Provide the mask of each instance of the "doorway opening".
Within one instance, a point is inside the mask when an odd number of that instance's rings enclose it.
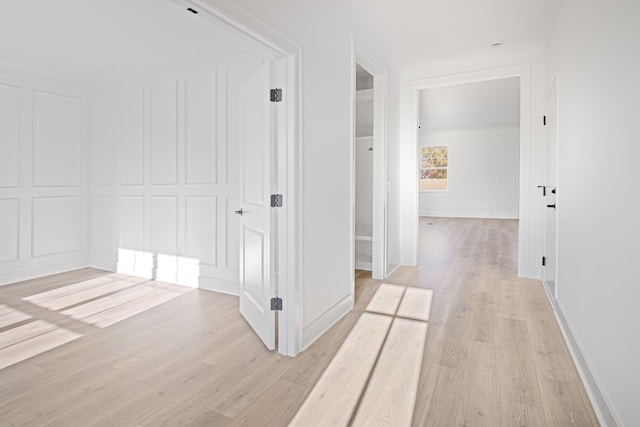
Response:
[[[352,173],[352,262],[353,270],[370,271],[373,279],[384,279],[387,275],[387,219],[386,117],[387,75],[386,68],[364,47],[356,42],[354,46],[353,79],[353,108]],[[352,295],[355,299],[355,273],[352,284]]]
[[[501,79],[424,89],[420,91],[418,151],[419,161],[419,216],[424,217],[444,217],[518,219],[518,195],[520,128],[520,81],[519,76]]]
[[[356,270],[372,271],[373,214],[373,103],[374,99],[373,92],[374,79],[372,75],[356,63],[356,85],[355,164],[355,265]]]
[[[406,197],[407,220],[403,233],[412,243],[407,249],[407,265],[418,265],[418,229],[421,215],[517,219],[518,235],[518,275],[528,277],[536,277],[531,261],[531,238],[529,231],[532,220],[532,212],[530,207],[531,185],[530,169],[531,121],[530,65],[515,66],[440,77],[412,80],[410,89],[415,95],[415,102],[407,106],[409,112],[408,121],[414,125],[409,136],[409,147],[414,155],[415,169],[408,174],[412,179],[410,186],[412,193]],[[445,97],[455,112],[456,99],[463,96],[465,86],[475,90],[477,99],[485,98],[480,111],[465,113],[463,109],[453,114],[441,111],[441,116],[438,120],[437,112],[421,106],[422,95],[430,90]],[[487,132],[483,138],[491,146],[499,145],[497,138],[515,141],[507,149],[493,150],[493,157],[486,156],[484,152],[476,152],[477,158],[468,155],[481,147],[477,145],[467,152],[460,150],[460,140],[474,128]],[[490,121],[506,106],[510,106],[511,124]],[[440,121],[441,130],[431,127],[430,120]],[[492,91],[490,87],[504,85],[511,88]],[[484,182],[482,192],[473,190],[473,186]],[[489,107],[488,103],[494,101],[504,107]],[[491,167],[485,167],[481,161],[474,161],[482,158]],[[458,122],[467,115],[466,125]],[[506,93],[515,93],[517,97],[507,97]],[[456,200],[460,192],[467,196]],[[502,161],[501,157],[508,157],[509,161]],[[492,127],[495,135],[491,135]]]
[[[431,221],[434,217],[518,220],[519,212],[518,196],[520,133],[520,77],[509,77],[499,79],[451,85],[420,90],[419,101],[418,160],[419,164],[419,214],[422,220],[437,225],[441,221]]]
[[[298,125],[300,100],[301,48],[259,20],[231,4],[213,6],[202,0],[171,0],[190,11],[197,10],[204,19],[229,30],[268,55],[270,59],[263,64],[262,70],[245,82],[240,95],[239,122],[238,131],[242,140],[241,145],[250,152],[241,153],[239,186],[244,188],[239,192],[238,203],[254,204],[248,210],[238,205],[240,235],[239,249],[241,258],[238,275],[240,300],[244,299],[247,312],[241,312],[269,349],[274,348],[280,353],[293,357],[301,350],[301,283],[297,261],[298,240],[299,152],[300,129]],[[260,210],[262,231],[250,224],[251,210]],[[247,192],[246,181],[258,181],[261,188]],[[258,133],[253,126],[246,125],[257,116],[260,117],[261,128]],[[266,140],[260,145],[261,155],[250,147],[257,142],[257,137]],[[261,249],[256,251],[256,241],[260,241]],[[252,96],[252,89],[260,95]],[[253,260],[252,266],[246,263]]]

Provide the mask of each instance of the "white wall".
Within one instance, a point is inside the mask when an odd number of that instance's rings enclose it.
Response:
[[[419,212],[421,216],[467,217],[478,218],[518,218],[518,172],[520,127],[492,127],[440,130],[420,133],[420,147],[444,145],[449,146],[448,191],[421,191],[419,195]]]
[[[550,46],[549,82],[557,70],[559,94],[559,134],[558,221],[557,300],[559,308],[575,341],[575,348],[582,357],[582,365],[597,409],[609,425],[640,426],[637,386],[640,381],[638,358],[640,351],[640,314],[637,303],[640,298],[638,251],[640,236],[640,200],[638,196],[640,145],[640,129],[638,125],[640,90],[640,57],[638,53],[640,4],[635,0],[608,2],[566,0],[562,4]],[[604,165],[608,158],[613,160],[610,165]]]
[[[262,64],[264,57],[256,51],[229,53],[229,47],[221,46],[227,52],[216,60],[216,49],[209,50],[206,59],[200,53],[196,64],[182,59],[179,64],[119,78],[91,92],[91,234],[90,265],[130,274],[233,294],[238,294],[238,222],[234,211],[238,209],[238,178],[239,156],[237,147],[238,93],[240,87]]]
[[[84,159],[86,154],[85,97],[84,87],[45,72],[10,66],[0,66],[0,285],[85,266],[87,261],[86,209],[87,205]]]

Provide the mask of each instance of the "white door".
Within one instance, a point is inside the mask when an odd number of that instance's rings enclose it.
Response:
[[[266,63],[240,89],[239,109],[240,193],[240,210],[236,212],[240,217],[240,275],[240,312],[270,350],[275,349],[276,326],[275,315],[270,306],[270,301],[274,293],[272,288],[271,223],[270,190],[272,133],[270,91],[270,64]]]
[[[545,118],[546,123],[545,148],[545,194],[544,198],[545,208],[545,218],[544,222],[545,228],[544,242],[545,250],[544,254],[545,260],[543,271],[544,281],[550,295],[555,299],[557,295],[556,282],[556,210],[557,160],[557,136],[556,131],[557,127],[556,108],[556,86],[555,83],[547,95],[546,104],[546,110],[547,114]]]

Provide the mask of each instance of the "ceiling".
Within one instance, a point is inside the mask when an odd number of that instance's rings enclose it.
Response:
[[[514,47],[537,45],[544,43],[549,32],[560,0],[353,0],[344,0],[348,14],[368,32],[376,35],[383,51],[393,58],[395,65],[401,67],[429,61],[480,53],[493,48],[488,45],[495,40],[504,40],[505,46]]]
[[[421,131],[427,131],[447,129],[472,128],[494,126],[515,126],[519,124],[520,118],[520,81],[518,77],[427,89],[420,91],[420,121]]]
[[[89,76],[116,65],[124,64],[142,55],[149,56],[177,49],[185,45],[220,36],[225,31],[167,0],[0,0],[0,61],[16,62],[84,76]],[[399,68],[417,63],[477,53],[491,49],[489,42],[503,38],[506,46],[515,47],[543,43],[551,25],[559,0],[341,0],[336,2],[361,28],[374,35],[375,46],[390,57],[394,65]]]
[[[0,61],[19,63],[83,77],[87,77],[114,66],[121,65],[140,57],[158,55],[190,44],[217,37],[230,36],[223,30],[167,0],[0,0]]]

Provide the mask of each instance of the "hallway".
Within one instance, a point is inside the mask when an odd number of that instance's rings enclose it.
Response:
[[[541,283],[535,280],[517,278],[517,220],[431,218],[423,217],[420,221],[419,268],[402,268],[391,276],[389,282],[429,288],[435,290],[413,425],[444,426],[448,425],[531,426],[589,426],[598,424],[554,317]]]
[[[0,336],[36,319],[73,334],[73,340],[0,370],[0,424],[13,426],[54,425],[208,425],[288,425],[360,317],[381,283],[358,271],[356,308],[296,359],[267,351],[238,313],[236,297],[153,282],[142,283],[97,270],[85,269],[0,288],[1,303],[28,316],[0,328]],[[563,426],[598,425],[539,282],[515,278],[517,221],[505,220],[421,218],[420,267],[399,269],[385,282],[433,289],[434,295],[412,425]],[[108,298],[112,307],[108,323],[87,322],[88,317],[69,315],[104,309]],[[161,304],[136,307],[136,301],[147,302],[149,293],[162,296],[169,291],[175,293]],[[33,302],[55,289],[59,304]],[[85,290],[70,294],[60,289],[71,285]],[[94,280],[91,286],[77,283]]]

